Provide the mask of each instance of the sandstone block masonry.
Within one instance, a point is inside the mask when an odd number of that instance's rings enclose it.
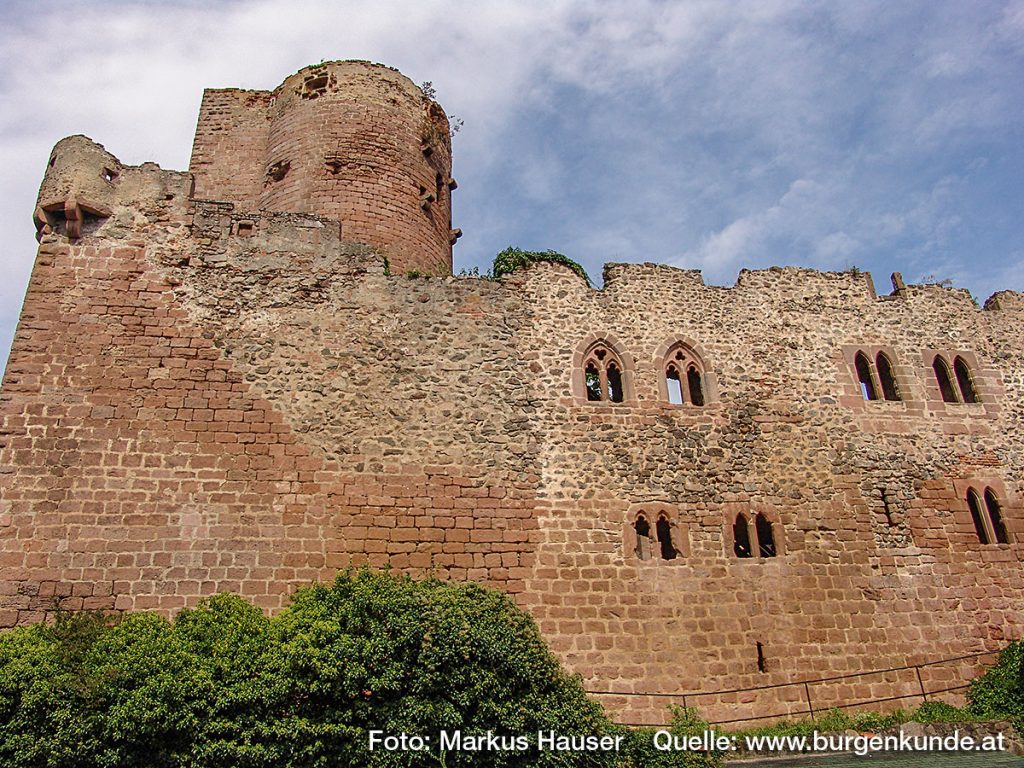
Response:
[[[237,210],[315,214],[340,222],[344,239],[371,244],[388,257],[392,270],[402,273],[412,270],[436,275],[451,274],[452,245],[460,233],[452,229],[451,191],[457,186],[451,175],[451,147],[448,119],[440,106],[396,70],[363,62],[330,62],[300,70],[273,91],[214,89],[204,92],[190,165],[197,199],[232,202]]]
[[[361,564],[484,582],[505,590],[534,615],[557,654],[596,691],[691,693],[859,673],[996,649],[1024,630],[1024,521],[1020,482],[1024,451],[1024,296],[1004,291],[978,308],[965,291],[902,284],[879,296],[868,275],[787,268],[742,273],[733,288],[706,286],[698,273],[649,264],[608,266],[600,291],[561,266],[541,264],[503,281],[387,274],[382,250],[420,266],[439,264],[433,221],[406,217],[404,191],[367,207],[368,216],[394,220],[387,240],[352,234],[344,192],[328,207],[327,178],[304,169],[351,134],[306,108],[330,95],[354,70],[369,93],[390,89],[400,76],[362,64],[332,64],[306,70],[285,81],[305,126],[288,152],[266,131],[285,95],[208,91],[189,173],[125,166],[89,139],[71,136],[56,145],[39,196],[40,247],[0,395],[0,626],[42,620],[53,608],[176,611],[220,590],[240,591],[268,610],[281,608],[293,588]],[[813,687],[816,707],[898,696],[961,686],[978,664],[966,660],[913,672],[848,678]],[[806,709],[802,688],[781,688],[688,699],[713,720]],[[663,722],[665,700],[641,695],[603,695],[602,700],[625,721]],[[395,179],[425,160],[412,132],[409,166],[382,174]],[[365,169],[406,162],[370,149]],[[265,171],[284,158],[294,163],[279,180]]]

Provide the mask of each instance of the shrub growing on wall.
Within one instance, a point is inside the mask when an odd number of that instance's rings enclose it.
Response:
[[[563,254],[550,250],[539,252],[522,250],[512,245],[495,255],[492,265],[491,274],[493,278],[499,278],[503,276],[525,268],[536,262],[546,262],[562,264],[568,267],[583,278],[589,286],[590,281],[586,272],[582,266]]]
[[[544,644],[531,618],[500,593],[473,585],[423,581],[364,571],[297,592],[289,609],[271,619],[239,597],[221,594],[169,621],[150,614],[132,614],[115,623],[94,615],[62,616],[55,625],[20,628],[0,636],[0,764],[7,766],[167,768],[405,766],[614,766],[629,755],[612,753],[464,752],[441,755],[436,747],[439,729],[531,735],[548,728],[563,734],[621,733],[585,695],[579,681],[564,672]],[[368,751],[369,730],[430,735],[433,748],[424,753]]]
[[[1012,719],[1018,723],[1024,724],[1024,641],[1016,641],[1009,644],[1000,654],[996,664],[972,682],[968,691],[968,711],[975,716],[994,719]]]

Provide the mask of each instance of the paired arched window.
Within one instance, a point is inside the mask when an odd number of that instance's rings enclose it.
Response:
[[[671,349],[664,364],[665,383],[669,403],[679,405],[687,404],[697,406],[704,406],[707,400],[703,366],[696,354],[686,346],[679,344]]]
[[[861,394],[865,400],[872,401],[882,400],[891,401],[897,401],[902,400],[897,382],[892,361],[885,352],[878,351],[873,358],[861,350],[857,352],[854,358],[854,365]]]
[[[970,488],[967,493],[967,501],[975,531],[981,544],[1009,544],[1009,537],[1002,514],[1001,506],[992,488],[986,488],[983,493],[979,493],[975,488]]]
[[[732,524],[733,538],[733,551],[735,556],[739,558],[759,557],[764,558],[777,556],[778,552],[775,536],[775,527],[764,513],[756,513],[749,517],[746,513],[740,512],[736,516]]]
[[[666,513],[659,513],[653,528],[645,512],[641,512],[636,515],[633,525],[635,537],[634,554],[639,560],[650,560],[656,555],[662,560],[674,560],[679,554],[672,537],[672,522]]]
[[[608,343],[601,341],[592,344],[584,357],[583,366],[584,385],[587,401],[606,401],[620,403],[625,399],[624,380],[624,367],[619,356]]]
[[[944,355],[938,354],[933,358],[932,366],[943,401],[949,403],[978,403],[979,400],[970,369],[964,358],[958,355],[954,357],[952,367]]]

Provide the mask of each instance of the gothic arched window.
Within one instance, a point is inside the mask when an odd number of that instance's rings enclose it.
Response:
[[[687,404],[701,407],[707,403],[706,383],[703,365],[695,353],[684,345],[678,344],[671,348],[664,364],[664,371],[667,395],[669,403],[678,405]]]
[[[986,488],[984,495],[985,505],[996,543],[1006,544],[1010,542],[1002,515],[1001,506],[991,488]]]
[[[651,557],[652,542],[650,536],[650,525],[645,516],[641,514],[637,516],[634,523],[635,543],[635,549],[634,553],[639,560],[649,560]]]
[[[866,355],[862,352],[857,352],[855,359],[855,367],[862,396],[866,400],[877,400],[879,399],[874,381],[870,362]]]
[[[979,401],[970,371],[969,367],[961,356],[956,356],[954,363],[954,371],[961,396],[962,402],[967,403],[977,403]]]
[[[1002,511],[1002,507],[993,489],[989,487],[982,494],[974,488],[967,489],[967,501],[976,535],[981,544],[1009,544],[1009,537]]]
[[[780,525],[769,512],[747,510],[737,512],[734,517],[727,518],[727,525],[731,526],[732,552],[738,558],[771,558],[776,557],[785,551],[784,544],[781,540],[782,530]]]
[[[858,383],[860,393],[864,400],[871,401],[902,401],[899,385],[896,377],[894,364],[889,354],[881,351],[874,352],[874,357],[862,350],[857,350],[853,360],[853,365]]]
[[[901,400],[898,387],[896,381],[892,363],[884,353],[880,352],[876,356],[876,360],[878,375],[884,399],[888,401],[897,401]]]
[[[671,524],[667,516],[663,514],[658,519],[656,526],[657,539],[660,547],[660,555],[662,560],[672,560],[676,558],[677,554],[676,548],[672,541],[671,530]]]
[[[758,513],[755,517],[755,528],[757,536],[758,548],[760,557],[773,557],[777,555],[772,524],[763,513]]]
[[[607,342],[599,341],[592,344],[584,356],[583,365],[584,389],[588,401],[599,402],[603,401],[620,403],[625,400],[624,366],[619,356]]]
[[[958,398],[953,384],[952,377],[947,361],[940,355],[936,355],[933,361],[932,366],[943,402],[954,403],[958,402]]]
[[[740,558],[749,558],[753,556],[751,545],[748,519],[744,514],[738,513],[733,524],[733,530],[734,554]]]

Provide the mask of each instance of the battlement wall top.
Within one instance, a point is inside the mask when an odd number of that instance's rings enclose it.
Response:
[[[574,290],[599,296],[646,295],[654,297],[668,292],[685,295],[693,301],[763,298],[768,304],[813,299],[839,300],[846,306],[868,306],[897,301],[920,308],[929,307],[941,311],[977,311],[981,309],[969,290],[937,284],[905,284],[898,272],[892,275],[893,291],[879,296],[871,273],[859,270],[831,272],[801,267],[773,267],[755,270],[742,269],[732,287],[705,284],[701,270],[651,263],[611,263],[604,265],[604,286],[590,286],[566,266],[542,262],[530,268],[543,271],[545,275],[537,284],[550,283],[556,273],[560,290],[572,284]],[[984,302],[984,310],[1024,310],[1024,294],[1012,291],[1000,291]]]

